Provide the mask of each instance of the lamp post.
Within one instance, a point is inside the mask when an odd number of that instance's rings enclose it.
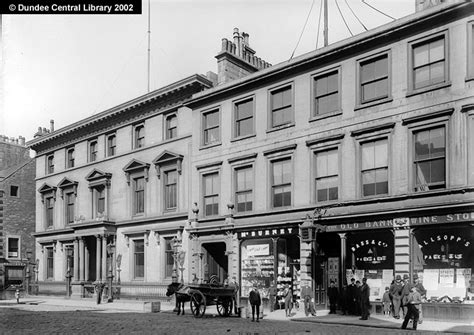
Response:
[[[107,277],[108,281],[108,302],[112,302],[113,300],[112,290],[113,272],[113,256],[115,253],[115,245],[111,243],[107,245],[107,253],[109,256],[110,261],[109,262],[109,269]]]

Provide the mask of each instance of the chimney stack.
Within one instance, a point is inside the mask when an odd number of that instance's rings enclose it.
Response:
[[[53,132],[54,132],[54,120],[50,120],[50,131]]]
[[[244,32],[241,35],[238,28],[234,28],[233,33],[233,40],[231,41],[225,38],[222,39],[222,48],[220,53],[215,57],[218,61],[218,84],[225,83],[245,76],[271,66],[271,65],[255,55],[255,51],[249,46],[249,34]]]

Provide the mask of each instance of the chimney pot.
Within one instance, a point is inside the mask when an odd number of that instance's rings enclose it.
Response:
[[[50,120],[50,129],[52,133],[54,130],[54,120]]]
[[[242,32],[243,40],[244,45],[249,46],[249,34],[244,32]]]

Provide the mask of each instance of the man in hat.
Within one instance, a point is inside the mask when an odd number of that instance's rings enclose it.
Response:
[[[330,281],[330,286],[327,290],[328,297],[330,306],[330,310],[329,314],[336,314],[336,310],[338,298],[339,295],[337,287],[336,288],[334,280],[333,280]]]
[[[409,276],[406,274],[404,274],[403,277],[403,286],[401,296],[401,304],[404,316],[407,314],[408,310],[407,311],[408,300],[408,296],[410,293],[413,286],[410,282],[409,280]]]
[[[367,283],[367,278],[364,277],[362,280],[362,285],[360,288],[360,300],[361,312],[361,316],[360,320],[368,320],[369,313],[370,299],[369,301],[370,293],[370,288]]]
[[[399,315],[401,304],[401,297],[403,286],[400,275],[396,275],[395,281],[394,282],[390,287],[390,288],[389,292],[392,297],[393,307],[394,309],[393,314],[394,318],[399,319],[400,317],[400,313]]]
[[[416,287],[412,286],[409,294],[407,298],[407,310],[408,310],[406,314],[401,328],[406,329],[408,323],[411,318],[413,318],[413,329],[415,330],[417,329],[417,325],[419,318],[419,309],[421,305],[421,296]]]
[[[249,301],[251,306],[252,314],[252,320],[250,321],[254,322],[255,320],[255,313],[257,317],[255,322],[259,322],[260,314],[261,297],[258,290],[257,285],[258,284],[254,284],[254,286],[249,295]]]
[[[348,286],[347,291],[347,307],[350,315],[355,315],[356,313],[356,302],[357,292],[357,288],[355,284],[355,279],[351,277],[351,282]]]
[[[420,294],[422,299],[426,299],[426,292],[427,292],[419,278],[417,274],[416,273],[413,275],[413,279],[414,285],[417,289],[417,290]],[[419,310],[418,308],[419,314],[419,324],[422,324],[423,320],[422,315],[422,306],[423,305],[419,304]]]

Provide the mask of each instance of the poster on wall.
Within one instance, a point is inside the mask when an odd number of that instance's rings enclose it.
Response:
[[[454,269],[440,269],[439,272],[439,285],[443,287],[453,287],[454,285]]]
[[[456,287],[459,288],[464,288],[469,287],[469,283],[471,278],[471,268],[459,268],[461,269],[456,269]]]
[[[426,290],[436,290],[438,289],[439,275],[439,269],[425,269],[423,272],[423,284]]]
[[[247,248],[247,255],[248,257],[259,256],[265,256],[269,255],[270,251],[270,247],[268,243],[266,244],[262,244],[248,245]]]

